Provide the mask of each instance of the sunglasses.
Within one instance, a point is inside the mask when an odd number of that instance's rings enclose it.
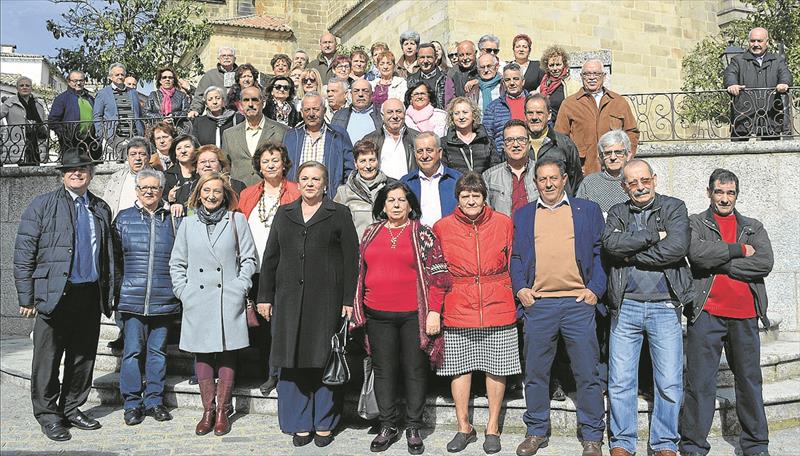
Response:
[[[172,76],[161,76],[160,80],[172,80],[175,78]]]
[[[499,48],[484,48],[483,51],[497,55],[500,51]]]
[[[289,91],[290,89],[291,88],[287,85],[274,85],[273,88],[274,90],[285,91]]]
[[[446,55],[451,59],[455,59],[458,55],[457,53],[450,53]]]
[[[304,78],[300,81],[305,84],[316,83],[316,79],[312,78]]]

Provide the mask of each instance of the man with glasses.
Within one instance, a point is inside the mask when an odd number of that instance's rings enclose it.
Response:
[[[505,161],[485,170],[482,175],[487,187],[487,202],[496,211],[501,212],[510,217],[520,208],[533,201],[538,197],[534,176],[532,170],[535,163],[529,152],[529,138],[525,122],[513,119],[506,123],[503,129],[503,138]]]
[[[354,144],[367,135],[381,128],[382,124],[381,116],[375,108],[372,102],[372,85],[365,79],[358,79],[353,82],[351,89],[351,104],[341,109],[334,114],[330,123],[331,125],[347,131],[351,144]]]
[[[613,206],[608,213],[602,240],[609,270],[607,301],[612,317],[610,339],[608,390],[611,456],[631,456],[637,451],[637,369],[642,341],[646,335],[649,342],[654,374],[655,393],[648,446],[656,456],[675,456],[679,445],[678,421],[683,395],[683,333],[681,323],[681,308],[691,305],[694,297],[691,273],[685,257],[689,251],[690,239],[689,219],[684,201],[656,193],[657,177],[648,163],[639,159],[631,159],[622,169],[622,185],[630,200]]]
[[[611,130],[601,136],[598,142],[597,151],[601,164],[602,172],[587,175],[580,184],[575,196],[593,201],[599,204],[603,212],[604,219],[613,205],[625,202],[628,198],[622,185],[622,169],[631,157],[631,145],[629,137],[621,130]]]
[[[475,101],[482,113],[486,113],[491,102],[501,97],[502,81],[502,75],[498,73],[498,69],[499,61],[494,54],[488,53],[479,56],[477,61],[478,79],[467,82],[468,91],[467,96]]]
[[[144,136],[144,125],[141,119],[142,113],[138,91],[124,86],[124,80],[127,74],[125,66],[120,63],[112,63],[109,68],[108,77],[111,84],[98,92],[93,107],[93,117],[95,124],[95,131],[104,140],[107,153],[121,163],[125,159],[123,151],[128,140],[133,136]]]
[[[66,150],[70,148],[79,148],[86,151],[95,159],[100,158],[101,150],[94,134],[93,113],[94,98],[85,88],[86,77],[82,71],[71,71],[68,76],[68,89],[57,96],[54,100],[47,120],[51,129],[57,134],[61,150]]]
[[[483,123],[489,137],[495,141],[496,150],[498,154],[503,155],[503,127],[510,119],[525,120],[525,100],[529,93],[523,89],[524,81],[520,66],[516,62],[511,62],[504,67],[502,73],[502,87],[504,91],[499,97],[491,102],[483,114]]]
[[[498,58],[498,64],[500,68],[504,68],[507,63],[499,59],[500,45],[500,39],[496,35],[490,34],[486,34],[481,37],[478,42],[478,48],[481,55],[490,53]]]
[[[457,47],[458,64],[452,71],[452,80],[453,78],[455,96],[465,96],[473,87],[477,83],[478,75],[478,70],[476,60],[476,52],[475,45],[472,41],[466,40],[460,42]]]
[[[381,114],[384,126],[364,137],[375,143],[380,152],[380,168],[389,178],[398,179],[411,172],[417,170],[417,163],[415,157],[415,141],[419,132],[411,128],[406,127],[405,120],[406,111],[402,101],[395,98],[388,98],[381,107]]]
[[[325,32],[320,38],[319,42],[320,52],[316,59],[308,63],[307,68],[316,69],[321,76],[323,85],[327,84],[329,79],[334,76],[334,69],[332,65],[334,60],[337,55],[337,39],[331,32]]]
[[[583,87],[577,92],[567,97],[561,105],[554,127],[557,132],[568,135],[577,146],[580,155],[584,175],[599,172],[601,168],[596,149],[599,137],[608,131],[615,129],[623,130],[629,137],[631,144],[631,156],[635,155],[639,134],[638,126],[628,103],[620,94],[604,88],[605,71],[600,60],[592,59],[583,64],[581,75]]]
[[[188,117],[191,119],[202,114],[205,108],[205,100],[204,95],[207,88],[212,86],[219,87],[223,87],[227,90],[235,83],[236,59],[236,50],[231,47],[225,46],[218,49],[218,62],[215,68],[205,72],[199,82],[190,106]]]
[[[436,108],[441,109],[446,109],[447,104],[454,97],[454,85],[452,79],[446,75],[436,63],[436,53],[434,45],[430,43],[424,43],[418,46],[417,57],[417,62],[420,70],[408,76],[407,85],[411,86],[420,81],[425,82],[433,91],[430,95],[431,104]]]
[[[415,157],[418,169],[402,177],[401,181],[407,184],[419,201],[421,212],[420,222],[431,228],[437,221],[453,212],[458,204],[455,194],[455,185],[461,173],[442,164],[443,151],[441,147],[440,138],[434,132],[420,132],[415,139]]]

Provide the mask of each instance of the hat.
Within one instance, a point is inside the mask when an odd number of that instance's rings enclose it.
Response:
[[[88,152],[79,148],[69,148],[63,152],[61,163],[55,168],[60,169],[64,169],[75,168],[90,165],[98,163],[89,156]]]

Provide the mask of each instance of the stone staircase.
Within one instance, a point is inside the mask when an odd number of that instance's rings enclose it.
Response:
[[[800,426],[800,341],[781,336],[779,331],[780,319],[775,317],[772,327],[761,330],[761,365],[764,382],[764,395],[767,417],[773,429]],[[103,318],[98,348],[93,388],[89,400],[94,403],[122,404],[119,388],[119,370],[121,353],[107,348],[107,342],[116,338],[118,330],[113,321]],[[267,397],[263,397],[258,388],[263,381],[256,350],[246,349],[241,351],[237,383],[234,393],[236,410],[245,413],[277,415],[277,397],[274,391]],[[181,351],[173,344],[168,349],[168,368],[165,398],[166,405],[183,408],[201,408],[199,390],[196,385],[189,385],[188,380],[193,370],[193,356]],[[32,351],[30,339],[5,339],[0,342],[0,381],[13,383],[29,388]],[[732,374],[723,355],[718,378],[717,411],[712,429],[714,435],[734,435],[739,433]],[[447,387],[433,388],[428,398],[425,413],[426,422],[432,427],[441,425],[448,426],[456,424],[455,410]],[[573,394],[564,402],[551,401],[551,417],[552,433],[556,435],[575,435],[577,425]],[[519,395],[508,394],[502,411],[505,429],[523,429],[522,415],[525,410],[525,400]],[[355,412],[362,375],[359,363],[354,362],[350,365],[353,379],[345,394],[345,417],[354,422],[362,421]],[[475,397],[472,403],[472,414],[475,423],[486,423],[489,403],[485,397]],[[638,404],[640,434],[646,437],[652,404],[640,398]]]

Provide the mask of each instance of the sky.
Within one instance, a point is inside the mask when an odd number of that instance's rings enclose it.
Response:
[[[71,47],[76,42],[63,38],[57,41],[46,28],[46,20],[51,19],[60,19],[60,14],[69,9],[67,4],[55,4],[48,0],[0,0],[0,44],[13,44],[17,46],[16,52],[23,53],[44,55],[51,58],[57,55],[57,47]]]

